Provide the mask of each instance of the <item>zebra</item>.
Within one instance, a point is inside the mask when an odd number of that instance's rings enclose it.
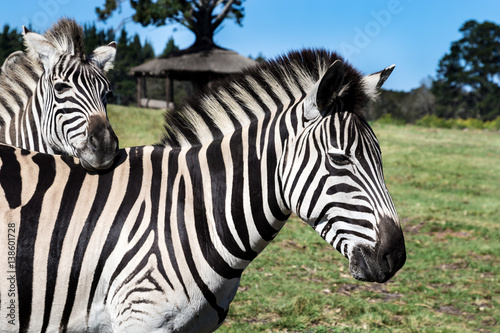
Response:
[[[23,37],[28,52],[17,51],[8,56],[1,68],[0,75],[0,141],[23,148],[41,152],[72,155],[78,157],[83,167],[89,170],[107,169],[111,166],[118,150],[118,140],[109,122],[106,111],[107,100],[113,93],[105,74],[112,66],[116,52],[116,42],[96,48],[90,56],[85,55],[83,40],[83,29],[72,19],[61,19],[42,36],[23,27]]]
[[[376,136],[363,116],[363,111],[395,66],[365,77],[336,53],[322,49],[306,49],[286,54],[231,77],[165,115],[165,135],[160,144],[120,149],[114,168],[98,173],[86,173],[74,157],[42,154],[4,145],[0,146],[0,217],[4,220],[0,246],[0,282],[0,328],[9,332],[211,332],[222,324],[238,288],[242,272],[275,237],[292,213],[308,223],[327,242],[348,259],[350,272],[358,280],[382,283],[391,278],[406,262],[404,238],[396,210],[384,181],[380,148]]]

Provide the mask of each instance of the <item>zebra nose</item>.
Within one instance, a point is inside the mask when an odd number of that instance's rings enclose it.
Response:
[[[113,163],[119,149],[118,139],[108,121],[105,117],[101,117],[93,116],[90,121],[88,134],[83,148],[78,151],[78,156],[85,169],[92,170],[101,170],[109,168]]]
[[[406,260],[406,254],[403,234],[400,227],[392,220],[382,221],[379,227],[379,243],[373,248],[363,245],[354,248],[350,256],[350,271],[354,278],[364,281],[383,283],[390,279],[404,264]]]
[[[401,251],[393,251],[381,254],[380,257],[379,262],[382,272],[384,272],[388,279],[394,275],[400,268],[402,268],[406,260],[406,253],[404,249]]]
[[[118,139],[111,127],[101,128],[95,129],[89,133],[87,140],[87,145],[94,153],[115,154],[118,149]]]
[[[94,152],[98,150],[100,146],[100,142],[96,137],[94,134],[90,134],[88,138],[88,144],[89,146],[92,150]]]
[[[386,218],[379,221],[379,246],[377,252],[377,259],[382,271],[386,273],[389,277],[387,279],[391,277],[401,268],[402,268],[406,260],[406,253],[403,233],[399,224],[396,224],[394,220]]]

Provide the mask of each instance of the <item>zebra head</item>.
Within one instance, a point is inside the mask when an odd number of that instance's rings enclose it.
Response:
[[[35,94],[33,103],[38,103],[42,130],[42,135],[50,148],[56,153],[64,153],[78,157],[83,167],[89,170],[102,170],[111,166],[118,151],[118,139],[110,125],[107,115],[107,100],[112,94],[110,84],[104,74],[112,67],[116,52],[116,43],[112,41],[109,45],[99,47],[89,56],[83,55],[83,45],[72,45],[82,40],[80,36],[64,36],[65,29],[70,31],[65,34],[81,34],[81,28],[71,20],[61,20],[58,26],[49,31],[43,36],[30,31],[23,26],[24,38],[29,57],[41,63],[43,70]]]
[[[348,258],[351,275],[359,280],[385,282],[395,274],[403,265],[406,259],[404,240],[397,213],[384,181],[380,148],[375,135],[360,113],[370,98],[375,97],[378,89],[392,72],[394,65],[378,73],[363,77],[337,59],[317,83],[302,104],[304,128],[294,140],[286,146],[282,168],[282,178],[285,190],[285,201],[290,209],[310,225],[329,243]]]

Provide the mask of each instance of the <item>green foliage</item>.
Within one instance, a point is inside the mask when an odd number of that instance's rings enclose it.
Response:
[[[405,121],[401,119],[397,119],[393,117],[390,113],[387,113],[378,118],[377,122],[381,124],[385,124],[404,125],[405,123]]]
[[[428,115],[416,121],[415,125],[419,126],[431,128],[450,128],[452,127],[450,123],[450,121],[448,121],[435,115]]]
[[[500,130],[500,116],[493,120],[484,122],[480,120],[475,118],[463,119],[444,119],[439,117],[435,115],[428,115],[418,120],[415,124],[418,126],[430,128],[445,128],[462,129],[466,129],[485,130],[496,131]]]
[[[500,116],[496,118],[495,119],[484,123],[484,128],[490,130],[500,131]]]
[[[484,122],[478,119],[474,118],[471,118],[467,119],[453,119],[453,123],[451,127],[453,128],[464,129],[484,129]]]
[[[11,29],[9,25],[5,24],[2,31],[0,35],[0,67],[4,60],[13,52],[25,49],[24,48],[22,34],[15,29]]]
[[[235,20],[240,26],[244,15],[243,0],[207,0],[203,1],[191,0],[130,0],[131,7],[136,11],[132,18],[136,22],[146,26],[150,25],[161,26],[173,23],[177,23],[186,27],[194,33],[196,37],[195,44],[204,43],[213,44],[213,35],[224,19],[228,18]],[[117,10],[120,4],[123,0],[105,0],[104,8],[96,8],[96,12],[100,20],[105,20],[111,16],[113,12]]]
[[[179,47],[175,44],[173,37],[170,37],[165,47],[165,48],[160,56],[161,57],[165,57],[171,53],[174,52],[179,51]]]
[[[259,52],[259,53],[256,57],[252,57],[250,54],[249,58],[254,60],[258,63],[261,64],[259,63],[264,63],[266,60],[265,56],[261,53],[263,52]]]
[[[115,34],[113,29],[111,27],[107,30],[98,30],[94,24],[90,25],[88,24],[83,25],[84,41],[85,50],[86,54],[91,54],[97,47],[101,46],[106,45],[115,40]]]
[[[449,53],[440,60],[436,79],[433,83],[432,90],[436,97],[437,107],[437,115],[446,118],[458,117],[463,118],[474,118],[490,120],[500,115],[500,88],[498,84],[500,69],[500,27],[494,23],[486,21],[482,23],[471,20],[464,23],[460,30],[463,35],[461,39],[452,43]]]
[[[131,38],[129,38],[128,34],[123,27],[117,42],[117,50],[114,67],[108,74],[107,76],[113,87],[115,99],[114,103],[122,105],[136,104],[136,79],[129,74],[130,69],[141,64],[147,60],[154,58],[154,51],[150,43],[146,40],[143,46],[137,33]]]
[[[391,115],[392,119],[397,119],[409,123],[413,123],[418,119],[426,115],[434,113],[434,97],[427,85],[424,82],[420,87],[409,92],[384,90],[382,89],[377,100],[370,103],[366,111],[367,115],[367,119],[372,120],[378,119],[387,114]]]
[[[460,30],[463,36],[460,40],[453,42],[449,53],[445,54],[440,61],[436,79],[423,83],[420,87],[409,92],[387,91],[383,89],[377,102],[370,103],[367,112],[367,119],[374,120],[389,112],[394,119],[401,119],[408,123],[414,123],[418,120],[420,125],[449,128],[454,127],[480,128],[481,124],[477,122],[458,120],[443,121],[439,119],[479,119],[485,121],[491,121],[500,116],[500,46],[500,26],[490,22],[479,23],[472,20],[464,23]]]

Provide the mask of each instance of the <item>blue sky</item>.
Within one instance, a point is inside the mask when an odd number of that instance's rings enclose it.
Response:
[[[293,50],[309,47],[320,47],[337,51],[362,72],[368,74],[378,71],[392,64],[396,64],[396,68],[384,87],[388,89],[408,91],[419,86],[428,76],[435,76],[438,61],[449,49],[451,42],[460,38],[459,28],[467,20],[474,19],[480,22],[487,20],[500,24],[500,1],[496,0],[342,0],[245,0],[245,15],[242,28],[232,22],[225,22],[215,37],[216,43],[246,56],[262,54],[269,59]],[[18,28],[31,24],[34,30],[43,32],[59,18],[63,16],[74,18],[81,24],[96,21],[94,8],[103,4],[104,0],[26,0],[22,1],[4,1],[0,15],[0,24]],[[128,3],[106,23],[96,22],[99,28],[117,27],[125,20],[128,34],[139,33],[141,40],[148,39],[158,54],[162,51],[169,37],[173,36],[176,44],[183,48],[190,46],[194,40],[194,35],[186,28],[175,26],[157,28],[151,27],[145,28],[126,19],[133,13]]]

